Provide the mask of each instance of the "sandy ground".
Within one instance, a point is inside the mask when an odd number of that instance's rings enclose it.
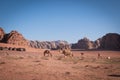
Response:
[[[44,57],[43,55],[43,51],[35,52],[27,52],[9,51],[0,51],[0,80],[120,80],[120,51],[73,51],[74,56],[73,58],[69,57],[64,58],[64,55],[59,53],[58,51],[51,51],[53,55],[52,57],[47,57],[49,56]],[[97,59],[97,54],[100,53],[102,57],[101,59]],[[82,58],[80,54],[80,53],[84,53],[83,60]],[[109,55],[111,59],[106,59]]]

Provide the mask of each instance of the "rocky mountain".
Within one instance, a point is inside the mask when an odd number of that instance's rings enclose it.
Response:
[[[94,42],[95,41],[90,41],[89,39],[85,37],[85,38],[78,40],[78,42],[74,44],[72,44],[72,49],[86,49],[84,50],[89,49],[97,49],[99,46],[99,40],[97,40]]]
[[[100,43],[100,48],[99,46],[100,49],[111,50],[120,50],[120,34],[114,33],[109,33],[107,34],[101,38]]]
[[[97,49],[110,50],[120,50],[120,35],[115,33],[109,33],[107,34],[101,38],[100,38],[95,41],[91,41],[87,38],[85,38],[78,40],[78,42],[74,44],[72,44],[71,48],[74,49],[85,49],[83,50],[90,49]]]
[[[16,31],[11,31],[11,32],[6,34],[2,28],[0,28],[0,43],[5,43],[21,46],[28,46],[33,48],[44,49],[53,49],[64,48],[68,47],[66,48],[79,49],[85,49],[83,50],[91,49],[95,49],[110,50],[120,50],[120,34],[114,33],[109,33],[98,39],[94,41],[92,41],[85,37],[85,38],[78,40],[78,42],[73,44],[70,44],[66,41],[61,40],[55,41],[31,41],[24,38],[23,35]]]
[[[58,49],[60,46],[60,44],[63,44],[61,46],[63,47],[68,46],[66,45],[70,46],[68,42],[67,41],[59,40],[57,41],[29,41],[29,46],[31,46],[33,48],[48,49]]]
[[[70,47],[67,41],[60,40],[56,41],[31,41],[24,38],[23,35],[16,31],[11,31],[11,32],[6,34],[2,28],[0,28],[0,42],[3,43],[11,44],[21,46],[28,46],[33,48],[46,49],[57,49],[61,47],[62,47],[62,48],[66,46]]]
[[[28,46],[28,40],[26,40],[23,36],[23,35],[16,31],[11,31],[10,33],[6,34],[4,32],[2,28],[0,28],[0,42],[5,43],[16,45],[23,46]]]
[[[16,31],[11,31],[8,35],[7,33],[6,39],[6,43],[11,44],[18,45],[27,46],[28,45],[28,41],[24,38],[22,34],[21,34]]]

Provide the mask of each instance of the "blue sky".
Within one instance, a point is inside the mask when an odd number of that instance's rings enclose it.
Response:
[[[84,37],[88,37],[91,40],[95,40],[101,37],[107,33],[119,33],[120,35],[120,0],[0,0],[0,27],[2,27],[7,33],[11,31],[12,30],[16,30],[24,35],[25,38],[31,40],[49,41],[56,40],[65,40],[71,43],[75,43],[76,42],[80,39]]]

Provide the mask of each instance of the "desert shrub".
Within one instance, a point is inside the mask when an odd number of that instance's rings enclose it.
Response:
[[[5,64],[7,62],[0,62],[0,64]]]
[[[26,51],[26,49],[24,48],[18,48],[15,50],[20,51]]]

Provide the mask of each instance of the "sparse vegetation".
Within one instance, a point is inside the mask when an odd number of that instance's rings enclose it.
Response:
[[[103,52],[102,56],[107,56],[111,54],[115,56],[110,58],[111,59],[103,58],[98,59],[97,52],[95,52],[92,54],[88,52],[85,52],[84,59],[81,58],[81,54],[78,54],[83,52],[73,52],[75,56],[71,57],[70,56],[66,57],[65,58],[63,54],[59,54],[57,51],[51,52],[53,53],[53,57],[45,56],[43,56],[43,52],[42,51],[39,53],[31,53],[19,54],[21,53],[10,51],[12,52],[2,51],[0,53],[0,74],[0,80],[7,80],[5,79],[9,80],[13,79],[16,80],[17,78],[23,80],[28,80],[33,79],[40,80],[38,79],[47,80],[57,80],[55,79],[62,80],[119,80],[120,70],[120,60],[118,52],[117,51],[117,55],[116,52],[107,53],[107,54]],[[10,54],[6,56],[6,52]],[[5,76],[4,78],[2,77]],[[8,76],[9,78],[6,77]],[[25,75],[27,76],[24,76]],[[17,77],[14,77],[15,76]],[[36,77],[33,77],[34,76]]]
[[[120,58],[113,58],[111,59],[101,59],[96,61],[96,63],[107,64],[120,64]]]
[[[0,62],[0,64],[5,64],[7,62]]]

